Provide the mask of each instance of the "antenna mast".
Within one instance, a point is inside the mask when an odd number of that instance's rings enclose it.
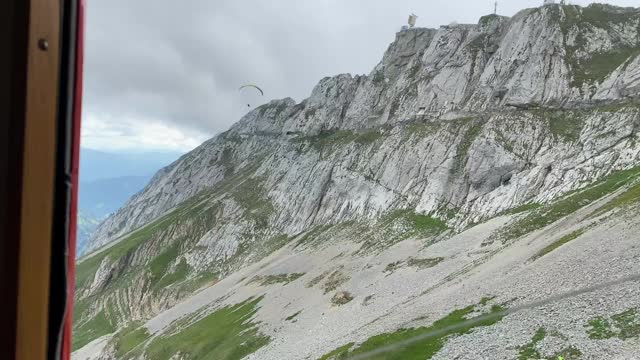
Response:
[[[498,3],[499,2],[495,1],[494,6],[494,15],[497,15],[497,11]]]

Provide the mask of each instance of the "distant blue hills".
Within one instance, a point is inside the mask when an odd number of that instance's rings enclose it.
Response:
[[[176,152],[151,152],[111,153],[82,148],[80,156],[80,183],[89,182],[97,180],[136,176],[151,176],[160,169],[170,164],[179,158],[183,154]]]
[[[78,204],[77,254],[82,255],[85,244],[97,225],[109,215],[122,207],[129,198],[144,188],[157,171],[178,159],[183,154],[175,152],[161,152],[111,153],[82,148],[80,156],[80,178]]]
[[[145,176],[125,176],[91,181],[81,182],[79,186],[79,200],[78,207],[84,211],[96,217],[101,218],[116,211],[132,196],[144,188],[151,178],[152,174]]]

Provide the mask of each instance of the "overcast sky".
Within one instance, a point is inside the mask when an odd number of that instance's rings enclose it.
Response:
[[[412,12],[419,16],[417,26],[434,27],[455,21],[459,23],[476,23],[479,17],[493,11],[494,0],[182,0],[88,0],[86,36],[83,146],[106,151],[187,151],[219,132],[224,131],[252,107],[276,98],[291,97],[298,101],[307,97],[320,78],[341,73],[367,74],[382,57],[383,52]],[[542,0],[500,0],[498,14],[511,16],[520,9],[541,5]],[[266,92],[263,98],[250,89],[238,90],[245,83],[256,83]],[[637,0],[612,0],[607,3],[637,7]],[[576,1],[571,3],[587,5],[589,1]]]

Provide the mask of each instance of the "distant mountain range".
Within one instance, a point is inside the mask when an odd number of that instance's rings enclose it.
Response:
[[[80,183],[79,188],[77,242],[76,251],[79,256],[83,253],[86,241],[91,235],[96,226],[109,215],[119,209],[132,196],[144,188],[151,178],[153,174],[163,167],[168,165],[180,157],[181,153],[169,152],[129,153],[109,153],[86,149],[82,149],[80,163]]]
[[[104,218],[99,218],[83,210],[79,210],[77,217],[76,244],[76,248],[77,256],[80,256],[84,251],[86,243],[89,238],[94,230]]]
[[[140,152],[118,153],[110,153],[83,148],[81,151],[80,162],[80,182],[83,183],[99,180],[110,179],[122,177],[141,176],[151,176],[161,168],[170,164],[179,158],[183,154],[176,152]]]
[[[144,176],[126,176],[83,182],[80,183],[79,208],[84,210],[100,218],[101,218],[119,209],[126,201],[126,200],[139,191],[148,183],[152,175]]]

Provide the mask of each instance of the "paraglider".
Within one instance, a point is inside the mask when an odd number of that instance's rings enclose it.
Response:
[[[253,88],[259,91],[262,97],[264,94],[263,90],[259,87],[255,85],[251,84],[245,84],[247,85],[242,85],[239,89],[239,91],[241,91],[245,88]],[[247,104],[247,107],[251,107],[251,105],[249,104]]]

